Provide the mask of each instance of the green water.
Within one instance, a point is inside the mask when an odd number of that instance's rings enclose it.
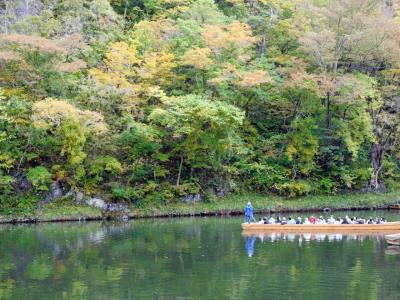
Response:
[[[333,235],[328,236],[314,235],[269,235],[243,238],[240,227],[242,218],[186,218],[130,221],[125,223],[99,222],[75,223],[58,223],[31,225],[0,225],[0,299],[309,299],[400,299],[400,258],[399,249],[387,246],[381,237]],[[390,220],[400,220],[400,215],[382,212]]]

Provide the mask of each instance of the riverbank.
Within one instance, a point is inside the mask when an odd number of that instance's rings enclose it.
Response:
[[[138,208],[131,207],[130,212],[122,215],[117,214],[113,216],[102,212],[99,208],[63,201],[56,201],[46,205],[32,213],[26,214],[0,214],[0,223],[40,222],[67,221],[99,220],[112,217],[139,218],[166,217],[201,216],[224,215],[237,215],[242,214],[244,205],[247,201],[251,201],[255,209],[256,214],[279,212],[290,212],[321,211],[329,207],[332,211],[343,210],[352,210],[385,209],[390,205],[399,202],[400,198],[400,191],[381,194],[373,194],[365,193],[336,195],[332,196],[311,196],[294,199],[287,199],[271,195],[248,194],[234,195],[219,198],[214,202],[201,202],[188,204],[184,203],[176,203],[163,206]]]

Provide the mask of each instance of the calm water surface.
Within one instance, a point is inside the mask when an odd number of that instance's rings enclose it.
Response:
[[[311,235],[282,235],[278,234],[243,237],[240,228],[241,218],[190,218],[178,219],[141,220],[122,223],[103,222],[42,224],[34,225],[0,225],[0,299],[308,299],[400,299],[400,249],[386,245],[381,236]],[[378,212],[391,220],[400,220],[399,213]]]

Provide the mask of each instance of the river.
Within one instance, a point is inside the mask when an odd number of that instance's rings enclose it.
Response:
[[[54,223],[22,225],[0,225],[0,299],[109,299],[314,299],[400,299],[400,249],[386,245],[382,236],[324,235],[284,235],[276,234],[245,237],[241,234],[241,217],[221,218],[206,218],[155,219],[118,222]],[[358,212],[357,215],[381,214],[390,220],[400,220],[400,213],[382,212]]]

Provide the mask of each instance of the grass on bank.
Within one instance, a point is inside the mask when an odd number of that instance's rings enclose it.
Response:
[[[102,213],[100,209],[91,206],[67,203],[61,203],[54,202],[44,206],[37,214],[38,219],[42,221],[46,221],[57,220],[63,221],[81,219],[102,219]]]
[[[37,208],[39,201],[36,197],[28,197],[21,199],[10,198],[6,201],[0,201],[0,223],[5,222],[51,221],[63,221],[85,219],[102,219],[102,213],[100,209],[86,205],[82,205],[67,199],[60,199],[44,205],[41,208]],[[28,199],[32,202],[28,205]]]
[[[389,205],[400,201],[400,191],[380,194],[364,193],[345,194],[330,196],[323,195],[317,196],[310,196],[293,199],[287,199],[273,195],[245,194],[232,195],[216,199],[211,202],[201,202],[188,204],[180,202],[161,206],[149,206],[141,208],[132,207],[129,216],[133,218],[146,217],[175,216],[205,215],[214,214],[235,214],[242,213],[246,202],[251,200],[256,212],[314,210],[320,210],[327,207],[333,210],[370,208],[385,208]],[[69,200],[57,200],[45,205],[41,209],[36,209],[36,202],[29,204],[25,198],[23,206],[12,209],[8,209],[4,206],[0,207],[0,222],[7,222],[11,221],[20,222],[32,220],[43,221],[52,221],[88,219],[98,219],[102,218],[102,212],[97,208],[86,205],[80,205],[73,201]]]
[[[272,195],[246,194],[231,195],[226,197],[220,198],[212,202],[201,202],[189,204],[179,203],[158,207],[149,207],[134,209],[131,213],[130,217],[150,217],[154,216],[177,215],[224,214],[243,212],[244,207],[247,201],[251,201],[254,207],[256,212],[309,210],[321,210],[328,207],[334,210],[372,208],[385,208],[389,205],[400,201],[400,191],[379,194],[367,193],[361,193],[334,195],[329,195],[310,196],[293,199],[288,199]]]

